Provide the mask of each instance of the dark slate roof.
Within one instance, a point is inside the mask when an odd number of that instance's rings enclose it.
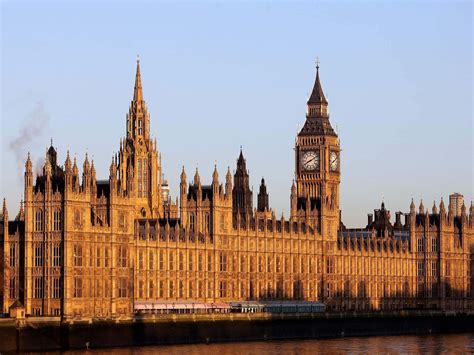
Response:
[[[337,136],[330,123],[328,117],[307,117],[306,121],[303,127],[299,133],[299,135],[326,135]]]
[[[206,200],[206,196],[211,202],[213,197],[213,192],[212,185],[203,185],[201,186],[202,194],[202,200]],[[191,199],[197,200],[197,187],[193,185],[190,185],[188,191],[188,199],[193,198]]]
[[[20,235],[24,235],[25,226],[23,221],[9,221],[8,224],[8,232],[10,235],[14,235],[17,231],[19,231]]]
[[[102,195],[103,195],[107,198],[109,198],[110,194],[110,184],[108,180],[99,180],[96,182],[97,190],[97,197],[99,197]]]
[[[317,70],[315,82],[311,95],[308,101],[308,104],[318,104],[322,103],[324,104],[328,104],[327,100],[326,99],[320,82],[319,73],[319,67],[317,67]]]

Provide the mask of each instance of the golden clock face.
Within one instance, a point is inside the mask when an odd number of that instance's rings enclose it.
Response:
[[[336,151],[332,151],[330,154],[330,170],[334,172],[338,171],[339,169],[339,156],[337,152]]]
[[[320,160],[319,157],[319,152],[315,151],[306,151],[302,156],[301,160],[301,164],[304,170],[305,170],[309,171],[318,169]]]

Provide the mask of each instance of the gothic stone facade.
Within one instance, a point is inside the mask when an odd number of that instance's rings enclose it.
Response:
[[[464,310],[473,308],[473,289],[474,209],[471,203],[468,217],[465,206],[457,216],[451,204],[446,211],[443,201],[430,212],[421,203],[417,211],[412,201],[408,214],[397,213],[393,225],[384,204],[369,216],[367,227],[360,229],[346,229],[340,219],[339,192],[341,167],[339,138],[329,122],[328,104],[321,86],[318,68],[312,93],[307,103],[306,122],[296,138],[295,157],[295,180],[291,188],[289,219],[277,218],[269,206],[269,199],[263,178],[258,195],[258,208],[254,210],[245,159],[241,151],[233,178],[229,169],[222,184],[215,168],[210,185],[202,185],[197,169],[191,184],[182,168],[179,202],[172,202],[163,188],[161,159],[155,141],[150,138],[150,120],[142,91],[140,67],[138,62],[133,98],[126,120],[126,135],[120,142],[119,153],[112,158],[108,180],[97,180],[94,165],[85,157],[81,180],[76,158],[72,163],[68,153],[63,167],[58,165],[56,150],[51,146],[47,151],[43,172],[33,180],[33,168],[29,156],[25,164],[24,201],[16,218],[10,222],[5,201],[0,226],[0,297],[3,313],[8,314],[13,306],[23,304],[27,315],[56,315],[68,320],[83,318],[126,318],[133,315],[135,301],[174,300],[209,302],[247,300],[320,300],[331,310],[347,310],[427,308]]]

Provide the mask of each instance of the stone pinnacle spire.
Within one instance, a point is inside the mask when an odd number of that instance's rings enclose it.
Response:
[[[143,101],[143,97],[141,80],[140,67],[140,61],[138,56],[137,59],[137,65],[135,82],[134,91],[133,101],[137,102],[142,101]]]

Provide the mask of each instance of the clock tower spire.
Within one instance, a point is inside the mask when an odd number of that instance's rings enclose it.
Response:
[[[296,191],[298,202],[295,218],[303,218],[312,220],[315,227],[322,224],[322,218],[336,219],[339,215],[340,156],[340,148],[339,139],[330,122],[329,115],[328,103],[321,84],[319,68],[319,61],[317,61],[315,82],[310,96],[307,102],[306,120],[303,127],[297,135],[295,149],[295,169]],[[308,205],[311,210],[307,211]]]

